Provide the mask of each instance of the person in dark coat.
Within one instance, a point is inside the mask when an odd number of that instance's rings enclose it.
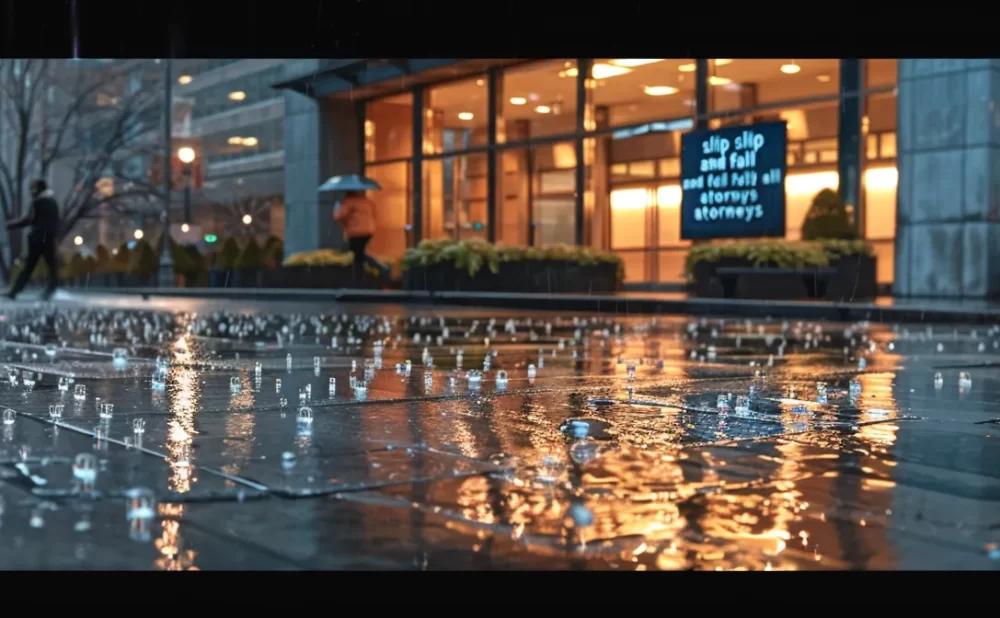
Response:
[[[6,295],[13,300],[21,292],[28,282],[39,260],[44,259],[48,268],[48,284],[42,299],[49,299],[56,290],[58,283],[58,267],[56,255],[56,249],[60,223],[59,208],[52,191],[43,179],[36,179],[29,184],[32,198],[29,212],[23,217],[7,222],[6,226],[9,231],[31,226],[28,238],[28,254],[24,265],[14,285]]]

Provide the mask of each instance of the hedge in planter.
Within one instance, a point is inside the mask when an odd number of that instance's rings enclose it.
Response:
[[[723,290],[721,278],[716,276],[716,269],[722,267],[746,267],[808,270],[827,267],[837,269],[837,275],[825,280],[822,296],[830,301],[872,297],[876,294],[875,263],[870,246],[862,240],[827,239],[810,242],[750,241],[721,244],[696,245],[691,248],[685,262],[685,275],[693,283],[697,296],[734,296],[734,290]],[[804,289],[801,294],[809,294],[820,289],[817,285],[814,289]],[[789,297],[796,297],[794,290],[789,289]]]
[[[533,293],[576,293],[611,292],[620,288],[624,275],[624,264],[616,254],[582,247],[559,245],[548,247],[522,247],[495,245],[478,239],[462,241],[445,239],[422,241],[418,246],[407,250],[402,262],[404,274],[404,288],[411,289],[526,292]]]
[[[349,252],[338,252],[331,249],[322,249],[314,251],[297,253],[286,259],[281,268],[275,271],[273,276],[281,281],[275,281],[275,287],[283,287],[317,289],[342,288],[377,288],[386,284],[381,278],[382,273],[365,268],[362,281],[355,283],[353,270],[354,256]]]
[[[236,260],[239,256],[241,251],[236,239],[230,237],[224,241],[221,249],[216,253],[214,263],[210,271],[210,283],[211,287],[227,287],[231,285],[231,275],[235,265]]]

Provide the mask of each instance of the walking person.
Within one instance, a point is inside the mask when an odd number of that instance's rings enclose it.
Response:
[[[39,260],[44,258],[48,271],[48,284],[42,297],[46,301],[55,293],[58,284],[58,269],[56,248],[60,224],[59,208],[54,196],[53,191],[49,189],[45,180],[35,179],[29,185],[32,199],[29,212],[23,217],[7,222],[6,226],[9,231],[31,226],[28,238],[28,254],[19,276],[7,295],[12,301],[21,292],[28,282]]]
[[[353,269],[353,278],[355,286],[361,282],[364,271],[364,264],[368,263],[381,271],[384,267],[376,260],[366,254],[366,247],[376,230],[375,211],[375,203],[360,190],[345,191],[345,196],[335,211],[334,219],[343,226],[348,243],[349,251],[354,254]]]

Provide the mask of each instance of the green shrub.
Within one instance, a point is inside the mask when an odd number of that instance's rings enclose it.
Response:
[[[234,262],[234,268],[238,270],[259,270],[262,266],[262,254],[260,246],[252,237]]]
[[[129,272],[144,277],[148,277],[156,273],[159,267],[159,257],[151,244],[143,240],[139,240],[132,252],[132,261]]]
[[[843,257],[859,255],[873,255],[870,245],[862,240],[841,240],[829,239],[815,242],[787,242],[778,240],[733,242],[722,244],[703,244],[692,246],[685,260],[685,274],[688,279],[692,279],[695,265],[702,262],[717,263],[726,258],[743,259],[755,266],[774,266],[782,268],[803,268],[827,266]]]
[[[450,239],[423,240],[417,246],[407,250],[402,261],[403,271],[415,267],[423,267],[435,264],[452,262],[456,268],[466,270],[472,277],[484,267],[495,273],[499,272],[500,263],[533,260],[556,261],[568,261],[586,265],[594,265],[606,263],[615,265],[619,285],[624,279],[624,263],[616,253],[583,247],[567,245],[556,245],[545,247],[526,247],[495,245],[480,239],[457,241]]]
[[[273,235],[268,237],[264,245],[262,252],[262,267],[268,270],[272,270],[276,268],[281,264],[284,250],[283,241],[279,238]]]
[[[130,273],[133,261],[132,254],[133,250],[129,249],[128,244],[124,243],[119,248],[117,253],[113,254],[112,265],[112,272],[121,273]]]
[[[320,249],[320,250],[296,253],[290,256],[284,261],[283,265],[287,267],[322,266],[335,266],[346,267],[353,264],[353,254],[349,252],[338,252],[331,249]]]
[[[802,240],[837,239],[849,240],[857,238],[857,230],[851,223],[844,202],[836,192],[830,189],[822,189],[813,199],[812,205],[807,213],[802,229]]]
[[[111,272],[112,267],[111,264],[111,255],[108,249],[103,245],[99,245],[96,249],[96,258],[95,256],[96,265],[95,272],[100,273],[104,273]]]
[[[240,256],[240,248],[235,238],[227,238],[224,243],[221,250],[216,255],[214,267],[219,270],[233,270],[236,259]]]

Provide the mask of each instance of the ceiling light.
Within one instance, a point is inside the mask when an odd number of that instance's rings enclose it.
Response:
[[[611,64],[621,67],[625,67],[632,68],[646,65],[662,61],[664,59],[615,59],[610,61]]]
[[[551,112],[551,108],[549,106],[545,105],[540,105],[535,108],[536,112],[540,114],[547,114]]]
[[[678,67],[680,72],[695,72],[697,67],[695,63],[686,63],[688,64],[683,64]]]
[[[461,112],[457,115],[460,120],[467,121],[471,120],[474,118],[474,114],[470,112]]]
[[[574,67],[565,69],[559,72],[559,77],[576,77],[578,74],[578,69]]]
[[[509,100],[510,104],[515,105],[524,105],[527,103],[527,99],[524,97],[511,97]]]
[[[246,93],[243,91],[234,91],[229,93],[228,98],[233,101],[242,101],[246,99]]]
[[[715,86],[721,86],[731,84],[732,80],[728,78],[716,76],[709,76],[709,84]]]
[[[241,145],[243,142],[243,138],[238,136],[228,137],[228,144],[233,145]]]
[[[793,61],[791,63],[783,64],[780,68],[781,72],[788,74],[795,74],[801,72],[801,67]]]
[[[717,67],[720,66],[725,66],[731,64],[733,61],[733,59],[715,59],[714,62]]]
[[[591,73],[592,77],[599,80],[622,75],[631,72],[632,69],[605,63],[596,63],[592,66]]]
[[[186,85],[191,83],[193,80],[192,76],[188,75],[180,75],[178,78],[178,83],[182,85]]]
[[[257,146],[259,142],[256,137],[247,137],[242,139],[242,146],[252,147]]]
[[[644,86],[644,94],[651,96],[664,96],[674,94],[678,92],[678,89],[670,86]]]
[[[827,74],[821,74],[816,77],[817,81],[821,82],[822,83],[827,83],[831,81],[831,76]]]
[[[476,81],[476,85],[479,86],[483,86],[485,82],[483,79],[477,79]]]

